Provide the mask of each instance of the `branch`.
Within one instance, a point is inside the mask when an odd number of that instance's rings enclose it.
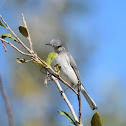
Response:
[[[5,40],[1,38],[0,39],[2,41],[3,41],[8,44],[20,53],[24,55],[32,57],[32,55],[27,53],[25,53],[19,49],[11,43],[10,42]]]
[[[30,45],[30,46],[32,53],[34,53],[32,45],[32,43],[29,31],[27,27],[26,21],[25,21],[23,13],[22,14],[23,21],[28,33],[28,38]]]
[[[79,79],[78,84],[78,95],[79,107],[79,123],[82,124],[81,119],[81,97],[80,93],[81,89],[81,83]]]
[[[3,99],[5,104],[6,110],[9,120],[9,124],[10,126],[14,126],[13,117],[11,109],[6,95],[3,88],[1,77],[1,74],[0,77],[0,88]]]
[[[56,84],[60,92],[62,92],[62,95],[70,110],[75,120],[75,122],[79,122],[74,110],[72,105],[70,103],[68,99],[63,91],[63,90],[58,81],[54,76],[51,76],[51,77]]]

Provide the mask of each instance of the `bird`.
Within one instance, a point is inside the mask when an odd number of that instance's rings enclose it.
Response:
[[[75,61],[72,56],[69,52],[66,46],[65,42],[59,39],[54,39],[52,40],[48,43],[45,44],[48,45],[52,47],[53,47],[54,50],[58,55],[53,61],[54,66],[55,64],[59,64],[57,65],[61,66],[60,75],[67,83],[71,85],[74,89],[78,87],[78,79],[81,83],[81,91],[89,105],[92,110],[98,109],[96,104],[92,98],[90,96],[83,85],[81,81],[81,79],[80,74]]]

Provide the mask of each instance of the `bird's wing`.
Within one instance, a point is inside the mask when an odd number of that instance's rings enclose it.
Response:
[[[78,68],[77,67],[75,60],[73,58],[69,52],[68,54],[67,54],[70,59],[70,64],[74,71],[78,79],[78,80],[82,81],[81,80]]]

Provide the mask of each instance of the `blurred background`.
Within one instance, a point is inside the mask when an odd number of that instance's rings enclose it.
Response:
[[[66,42],[68,48],[77,63],[81,76],[82,82],[91,96],[97,104],[99,114],[100,114],[103,126],[122,126],[126,125],[125,115],[126,109],[126,100],[125,96],[126,82],[126,16],[126,0],[94,0],[96,1],[88,0],[34,0],[0,0],[0,13],[8,24],[27,46],[29,44],[26,38],[21,35],[18,30],[19,25],[23,25],[21,14],[23,12],[31,35],[34,49],[41,58],[45,60],[48,54],[52,51],[50,47],[44,45],[52,39],[61,39]],[[40,72],[40,67],[32,63],[22,64],[18,64],[15,59],[24,57],[7,45],[7,52],[5,53],[2,43],[0,43],[0,71],[5,91],[7,94],[13,113],[15,126],[66,126],[73,126],[65,117],[60,115],[56,110],[64,110],[70,112],[66,104],[62,98],[56,86],[53,82],[49,82],[47,87],[44,84],[45,75]],[[83,96],[82,99],[82,118],[84,126],[90,126],[90,121],[93,115],[97,111],[92,111]],[[0,126],[8,126],[8,119],[2,97],[0,93]],[[74,108],[76,113],[78,113],[78,102],[75,94],[71,90],[67,90],[66,94]],[[7,33],[9,32],[0,26],[0,34]],[[21,46],[14,42],[11,42],[23,50],[24,50]],[[64,90],[66,87],[62,84],[61,84]]]

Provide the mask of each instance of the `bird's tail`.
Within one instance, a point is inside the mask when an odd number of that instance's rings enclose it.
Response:
[[[92,110],[98,109],[96,104],[93,100],[89,95],[88,93],[82,84],[81,85],[81,91],[84,96],[86,99],[88,103]]]

